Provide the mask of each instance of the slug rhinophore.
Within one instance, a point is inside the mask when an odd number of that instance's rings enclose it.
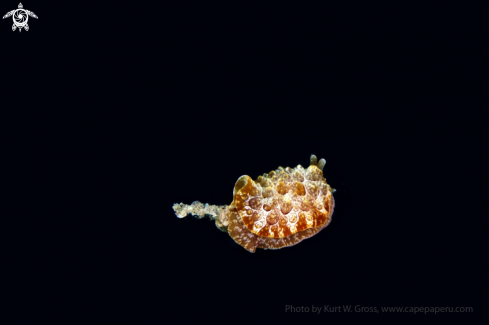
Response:
[[[236,242],[250,252],[255,252],[256,248],[269,249],[277,249],[292,246],[316,234],[323,229],[330,223],[335,203],[333,195],[334,191],[327,183],[322,172],[326,162],[323,158],[318,163],[316,155],[311,155],[309,168],[305,169],[300,165],[294,168],[285,168],[280,167],[276,170],[258,177],[256,181],[246,175],[240,177],[234,187],[232,203],[228,206],[218,206],[206,204],[196,201],[189,206],[182,203],[172,205],[177,217],[182,218],[190,214],[202,219],[206,215],[215,221],[217,227],[221,230],[228,233]]]

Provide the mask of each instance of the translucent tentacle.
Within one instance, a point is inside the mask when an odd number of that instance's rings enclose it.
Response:
[[[317,165],[317,158],[316,156],[312,154],[310,158],[310,165]]]
[[[215,221],[217,227],[221,230],[225,232],[227,231],[227,227],[229,223],[227,215],[228,215],[228,206],[221,206],[206,204],[204,204],[198,201],[194,201],[191,205],[187,205],[182,203],[179,204],[177,203],[173,205],[173,209],[175,213],[178,218],[183,218],[190,214],[199,219],[201,219],[206,216],[210,217],[211,220]]]
[[[318,164],[318,168],[322,171],[326,163],[326,161],[323,157],[319,162]]]

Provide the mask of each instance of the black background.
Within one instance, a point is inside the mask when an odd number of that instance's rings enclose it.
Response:
[[[22,307],[17,317],[45,314],[74,320],[93,313],[105,321],[128,313],[161,322],[173,315],[193,321],[209,317],[231,321],[251,317],[257,321],[328,321],[331,317],[368,319],[396,317],[428,322],[445,317],[464,321],[482,313],[480,273],[483,262],[483,237],[475,234],[478,215],[474,206],[483,196],[475,187],[483,181],[467,176],[482,155],[476,142],[484,137],[478,111],[481,107],[473,95],[478,86],[467,87],[467,82],[479,77],[478,69],[469,66],[471,53],[479,51],[455,18],[445,25],[439,8],[397,7],[352,4],[344,7],[285,4],[270,5],[189,3],[176,7],[153,1],[138,3],[71,4],[43,1],[22,4],[40,17],[29,19],[30,31],[11,32],[9,19],[2,20],[2,157],[6,179],[4,199],[10,209],[3,217],[3,259],[8,272],[5,284],[11,303]],[[219,205],[230,204],[235,181],[244,173],[254,178],[279,166],[308,166],[311,153],[328,160],[323,173],[335,192],[336,206],[331,224],[316,236],[288,249],[248,253],[207,220],[177,219],[172,210],[173,203],[198,201]],[[385,306],[474,307],[475,313],[434,315],[345,313],[285,313],[286,304],[296,307],[357,305],[365,307]],[[6,12],[18,6],[13,2],[2,10]]]

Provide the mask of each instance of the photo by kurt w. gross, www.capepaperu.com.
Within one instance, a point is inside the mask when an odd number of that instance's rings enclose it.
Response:
[[[320,306],[316,306],[312,305],[311,307],[305,306],[301,306],[285,305],[285,312],[290,313],[312,313],[316,314],[331,313],[400,313],[423,314],[455,313],[473,313],[473,307],[418,307],[378,307],[355,305],[332,306],[328,305]]]

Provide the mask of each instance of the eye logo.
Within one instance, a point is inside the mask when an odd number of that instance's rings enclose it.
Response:
[[[23,7],[22,3],[19,3],[18,8],[9,12],[3,16],[3,19],[7,18],[11,16],[12,16],[13,20],[12,31],[15,31],[18,27],[19,33],[23,27],[27,32],[29,29],[29,25],[27,24],[28,20],[29,15],[30,16],[37,19],[39,17],[32,12],[28,10],[23,9]]]

